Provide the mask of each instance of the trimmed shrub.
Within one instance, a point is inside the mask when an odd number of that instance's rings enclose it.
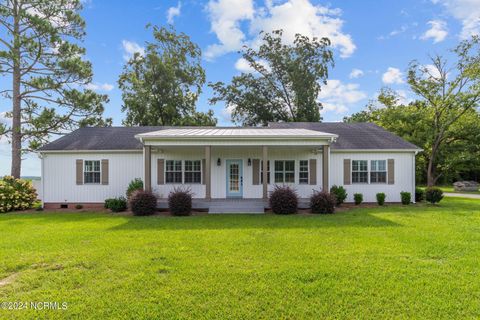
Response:
[[[83,205],[79,204],[77,204],[76,206],[75,204],[75,209],[79,210],[82,209],[83,209]]]
[[[33,208],[35,202],[37,198],[37,194],[30,181],[15,178],[11,176],[4,176],[0,181],[0,213],[2,213],[17,210],[24,210],[28,209]]]
[[[425,191],[425,197],[426,201],[431,203],[434,204],[440,202],[443,198],[443,192],[441,189],[434,187],[428,187]]]
[[[107,209],[109,209],[113,212],[121,212],[126,210],[127,208],[127,201],[125,197],[119,197],[117,198],[113,198],[107,199],[106,198],[104,207]]]
[[[129,199],[132,193],[137,190],[143,190],[144,187],[143,182],[140,178],[135,178],[128,185],[126,193],[127,199]]]
[[[411,202],[411,193],[409,192],[400,192],[401,200],[402,204],[405,205],[409,205]]]
[[[354,199],[355,205],[358,205],[362,203],[363,201],[363,194],[361,193],[355,193],[354,195]]]
[[[157,199],[155,195],[151,192],[142,190],[136,190],[131,194],[129,202],[132,211],[134,215],[140,216],[151,215],[156,212],[157,203]]]
[[[323,191],[319,192],[315,191],[310,198],[310,206],[312,213],[329,214],[334,213],[335,208],[336,200],[335,196],[330,193]]]
[[[336,199],[336,205],[339,206],[344,202],[348,195],[344,187],[343,186],[339,186],[333,185],[330,190],[330,193],[334,195]]]
[[[415,190],[415,202],[422,202],[425,198],[425,192],[422,188],[416,187]]]
[[[172,215],[179,216],[187,216],[191,214],[192,206],[192,193],[190,189],[186,188],[187,189],[181,188],[174,188],[174,190],[169,193],[168,198],[168,203],[169,209]]]
[[[272,211],[276,214],[292,214],[297,212],[298,206],[298,196],[295,190],[287,186],[275,186],[274,189],[270,195],[269,201]]]
[[[377,204],[381,206],[384,205],[386,197],[385,193],[378,193],[376,194]]]

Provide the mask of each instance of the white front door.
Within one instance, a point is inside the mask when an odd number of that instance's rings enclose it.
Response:
[[[226,160],[226,197],[237,197],[241,198],[243,195],[243,160]]]

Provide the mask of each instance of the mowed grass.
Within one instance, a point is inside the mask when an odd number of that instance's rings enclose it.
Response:
[[[357,209],[332,215],[265,216],[227,215],[180,217],[132,217],[101,213],[41,213],[0,215],[0,280],[9,277],[7,284],[0,285],[0,301],[47,301],[68,302],[68,309],[63,311],[0,310],[0,318],[40,318],[143,319],[192,318],[196,319],[253,318],[317,318],[424,318],[429,319],[480,318],[480,200],[445,198],[439,206],[426,205],[408,206],[392,205],[381,208]]]

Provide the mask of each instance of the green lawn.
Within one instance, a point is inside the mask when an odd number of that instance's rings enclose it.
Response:
[[[113,318],[117,319],[166,318],[241,318],[288,319],[311,318],[424,318],[429,319],[480,318],[480,200],[446,198],[440,205],[397,206],[369,209],[358,209],[331,215],[276,216],[270,215],[248,216],[237,215],[180,217],[133,217],[99,213],[41,213],[0,215],[0,301],[55,301],[68,303],[67,311],[0,310],[0,318]]]

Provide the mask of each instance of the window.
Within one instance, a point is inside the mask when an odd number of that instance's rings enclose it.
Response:
[[[275,161],[275,183],[294,183],[295,181],[295,173],[294,169],[295,165],[295,160],[277,161],[279,160]]]
[[[268,159],[267,164],[267,184],[270,184],[270,162]],[[260,168],[261,166],[260,173],[260,181],[262,185],[263,183],[263,162],[264,161],[260,160]]]
[[[299,163],[299,184],[308,184],[309,182],[309,171],[308,160],[300,160]]]
[[[178,160],[167,160],[166,163],[166,183],[182,183],[182,161]]]
[[[201,183],[201,164],[200,160],[186,160],[185,163],[185,183]]]
[[[386,171],[386,160],[372,160],[371,162],[370,175],[370,183],[386,183],[387,172]]]
[[[366,160],[353,160],[352,163],[352,183],[368,183],[368,161]]]
[[[84,183],[87,184],[99,184],[101,179],[101,177],[100,160],[85,160],[84,163]]]

